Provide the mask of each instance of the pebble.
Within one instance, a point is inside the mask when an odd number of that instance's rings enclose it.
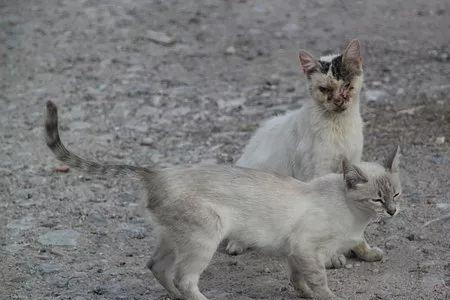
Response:
[[[234,46],[230,46],[226,48],[225,53],[225,54],[230,55],[234,55],[236,52],[236,50]]]
[[[351,264],[346,264],[345,267],[347,269],[352,269],[353,267],[353,265]]]
[[[263,273],[271,273],[271,270],[267,267],[265,267],[263,271],[265,272]]]
[[[143,138],[140,144],[144,146],[153,146],[154,142],[154,139],[151,137],[145,137],[147,138]]]
[[[147,30],[146,37],[150,40],[158,44],[165,46],[169,46],[175,43],[175,39],[167,34],[163,32],[160,32],[151,30]]]
[[[413,107],[408,109],[404,109],[397,112],[397,115],[405,114],[410,115],[414,115],[416,112],[417,111],[424,108],[425,107],[424,105],[420,105],[420,106]]]
[[[445,142],[445,137],[443,136],[439,136],[441,137],[437,137],[435,143],[438,144],[438,145],[446,143]]]
[[[122,230],[124,230],[130,238],[141,239],[145,238],[146,236],[146,232],[145,228],[128,224],[122,224]]]
[[[442,210],[446,210],[450,208],[450,204],[446,203],[437,203],[436,206],[437,208]]]
[[[245,103],[247,99],[244,97],[237,97],[239,98],[231,99],[225,99],[227,100],[219,99],[217,100],[217,104],[220,110],[221,109],[232,108],[241,106]]]
[[[396,95],[403,95],[405,92],[404,88],[400,88],[396,91]]]
[[[39,236],[38,239],[39,243],[43,244],[44,245],[67,246],[76,246],[77,244],[77,240],[81,234],[71,229],[65,229],[63,230],[58,230],[50,231],[45,234]]]
[[[84,130],[88,128],[90,128],[93,126],[90,123],[81,121],[77,121],[70,123],[69,128],[74,131],[80,130]]]
[[[387,97],[388,94],[385,91],[376,89],[368,89],[370,90],[366,90],[365,94],[367,102],[368,101],[377,101],[382,100],[382,99]]]
[[[31,216],[27,216],[20,219],[15,220],[9,223],[8,223],[6,227],[9,229],[16,230],[26,230],[32,228],[34,225],[34,221],[33,223],[34,218]]]
[[[70,167],[66,165],[61,165],[63,166],[59,166],[55,168],[55,172],[64,173],[65,173],[69,172],[70,168]]]
[[[51,263],[42,263],[44,264],[40,264],[37,269],[38,269],[38,271],[41,275],[55,273],[60,271],[61,270],[59,266],[55,264]]]

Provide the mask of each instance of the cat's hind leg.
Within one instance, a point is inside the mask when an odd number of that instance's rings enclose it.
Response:
[[[152,257],[147,264],[147,266],[151,271],[160,284],[166,289],[168,293],[170,298],[175,299],[181,299],[181,294],[175,286],[173,280],[174,276],[174,272],[176,253],[175,245],[171,241],[168,235],[163,231],[160,236],[160,241]]]
[[[351,249],[356,254],[356,256],[362,260],[366,261],[371,262],[379,261],[383,259],[383,252],[380,248],[376,247],[372,247],[363,239],[358,245]]]
[[[290,256],[290,268],[294,269],[299,274],[299,278],[303,278],[306,284],[312,291],[316,299],[339,299],[328,287],[325,265],[320,260],[316,253],[311,253],[302,251],[298,251],[297,254]],[[303,284],[301,281],[298,283]]]
[[[295,260],[292,258],[288,258],[289,278],[291,283],[295,289],[300,295],[300,297],[305,298],[311,298],[313,297],[313,293],[312,291],[307,284],[303,274],[299,270],[297,266],[296,268]]]
[[[183,246],[179,248],[175,270],[175,285],[182,295],[185,300],[208,300],[199,290],[198,283],[201,274],[208,265],[220,241],[219,239],[215,240],[211,240],[208,236],[197,240],[192,239],[182,242]]]

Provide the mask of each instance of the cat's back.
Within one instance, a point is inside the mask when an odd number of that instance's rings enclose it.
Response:
[[[299,138],[298,127],[298,123],[304,116],[304,108],[289,112],[284,115],[274,117],[268,120],[258,129],[250,140],[239,160],[236,163],[237,166],[245,167],[274,172],[281,175],[292,176],[292,173],[289,171],[293,160],[292,154],[294,151]]]
[[[182,197],[186,195],[194,197],[204,197],[214,199],[232,198],[243,202],[243,198],[252,197],[256,198],[261,197],[293,194],[296,192],[306,190],[308,185],[293,178],[242,167],[222,165],[197,165],[186,168],[172,168],[163,170],[159,176],[162,187],[175,198]]]

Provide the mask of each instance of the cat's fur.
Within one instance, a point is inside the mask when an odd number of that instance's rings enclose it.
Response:
[[[360,163],[363,146],[363,125],[360,113],[359,102],[359,96],[363,81],[362,59],[360,51],[360,44],[358,40],[352,40],[341,55],[331,55],[317,59],[304,50],[300,51],[300,65],[307,76],[312,101],[308,101],[301,109],[293,111],[285,115],[272,118],[259,128],[249,142],[236,165],[261,170],[274,172],[281,175],[292,176],[302,181],[308,181],[319,176],[340,171],[341,156],[345,156],[353,163]],[[231,240],[227,246],[227,253],[232,254],[240,254],[246,246]],[[333,257],[333,267],[342,267],[345,263],[345,256]]]
[[[293,178],[240,167],[226,166],[201,166],[181,168],[153,169],[123,165],[105,165],[83,159],[67,150],[60,140],[58,130],[57,107],[51,102],[47,103],[46,142],[57,158],[70,166],[92,174],[113,175],[129,175],[140,180],[148,193],[147,206],[160,230],[160,242],[148,267],[173,298],[180,298],[188,300],[205,300],[206,298],[198,289],[199,276],[209,263],[220,242],[227,238],[242,240],[265,251],[286,257],[289,263],[290,279],[295,288],[304,296],[315,296],[326,299],[335,297],[328,287],[324,263],[331,255],[358,244],[361,240],[364,229],[371,219],[383,210],[393,215],[396,209],[395,198],[400,191],[398,168],[398,148],[388,161],[386,168],[374,163],[362,163],[358,167],[343,159],[343,174],[329,174],[304,183]]]
[[[307,76],[312,100],[307,102],[301,109],[271,119],[259,128],[246,147],[243,154],[235,165],[274,172],[281,175],[292,176],[303,181],[308,181],[316,177],[333,172],[338,172],[342,155],[346,156],[351,162],[358,163],[361,159],[363,144],[362,122],[359,105],[359,94],[363,83],[362,60],[360,52],[360,43],[356,40],[352,40],[342,55],[333,55],[321,58],[317,60],[310,54],[305,51],[300,51],[300,59],[301,65]],[[325,92],[320,90],[326,88]]]

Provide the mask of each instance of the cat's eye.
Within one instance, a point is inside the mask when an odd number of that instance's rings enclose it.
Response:
[[[383,203],[382,199],[380,198],[376,199],[372,199],[373,202],[379,203]]]
[[[328,87],[319,86],[319,91],[323,93],[327,93],[329,91]]]
[[[394,198],[398,197],[400,194],[401,193],[397,193],[392,197]]]

